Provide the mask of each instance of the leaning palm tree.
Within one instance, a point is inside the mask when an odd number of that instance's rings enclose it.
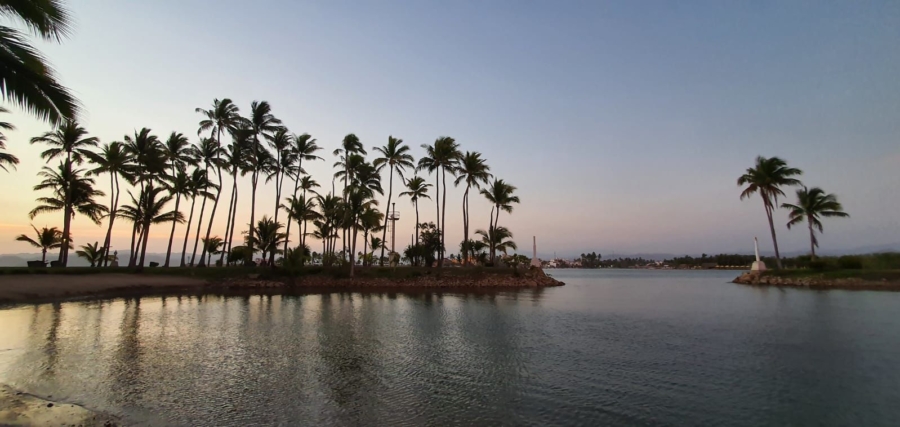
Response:
[[[94,182],[93,178],[86,177],[81,169],[73,169],[71,163],[61,163],[56,171],[46,166],[37,175],[44,179],[32,189],[36,191],[45,190],[52,190],[54,196],[37,198],[39,205],[29,212],[30,219],[42,213],[62,211],[64,216],[63,235],[64,244],[62,245],[58,260],[62,266],[66,266],[71,239],[70,231],[71,227],[71,220],[77,212],[86,216],[99,225],[101,219],[109,210],[96,202],[93,198],[105,196],[103,192],[93,188]]]
[[[284,246],[286,252],[290,237],[290,225],[292,220],[297,222],[300,233],[299,246],[305,247],[306,243],[306,225],[308,221],[312,221],[320,218],[321,216],[315,209],[315,199],[308,199],[302,195],[298,197],[290,197],[285,199],[286,203],[280,207],[286,210],[289,219]]]
[[[191,199],[191,206],[186,228],[180,264],[181,267],[186,266],[186,250],[188,245],[196,199],[201,196],[205,200],[213,197],[209,189],[215,186],[215,184],[210,183],[206,171],[198,167],[191,173],[189,192]]]
[[[495,179],[487,189],[481,190],[481,194],[492,204],[491,219],[489,230],[493,230],[498,228],[500,211],[504,211],[510,213],[513,211],[513,204],[521,203],[519,197],[513,194],[517,188],[507,183],[501,179]],[[493,244],[490,248],[490,256],[491,262],[494,262],[498,248]]]
[[[140,222],[140,231],[143,235],[141,241],[140,256],[137,265],[139,269],[143,267],[145,259],[147,246],[149,238],[150,225],[166,223],[173,221],[180,223],[184,221],[183,215],[179,212],[174,210],[166,211],[165,206],[171,201],[172,196],[166,193],[165,188],[156,186],[151,182],[141,193],[137,200],[132,194],[132,205],[127,207],[129,211],[134,211],[138,215],[134,215]]]
[[[261,140],[275,132],[281,127],[282,122],[273,115],[271,111],[271,105],[266,101],[253,101],[251,104],[251,113],[246,122],[248,126],[252,131],[253,140],[248,162],[252,170],[251,175],[252,192],[251,197],[251,214],[248,240],[252,246],[255,241],[252,235],[255,231],[252,225],[255,221],[255,212],[256,192],[259,175],[268,171],[271,166],[271,155],[262,144]],[[251,245],[249,249],[251,253],[254,253],[254,249]]]
[[[781,207],[790,210],[789,216],[788,229],[795,225],[806,221],[809,229],[811,245],[811,257],[815,258],[815,248],[818,247],[818,241],[815,234],[815,229],[818,229],[820,233],[824,232],[823,226],[818,217],[849,217],[849,214],[845,213],[842,206],[838,201],[834,194],[827,194],[821,188],[815,187],[809,190],[805,186],[801,189],[797,190],[797,204],[792,204],[784,203]]]
[[[748,198],[757,192],[762,198],[770,228],[776,259],[777,268],[782,268],[774,225],[773,213],[777,205],[778,196],[785,196],[782,187],[802,185],[800,181],[794,177],[802,175],[802,171],[798,169],[789,167],[785,161],[777,157],[766,158],[758,155],[754,167],[748,168],[744,174],[738,178],[737,185],[741,186],[746,185],[740,196],[741,200]]]
[[[32,225],[35,232],[36,240],[24,234],[19,235],[15,240],[29,243],[31,246],[42,249],[42,263],[46,264],[46,255],[48,250],[61,248],[63,243],[63,233],[56,227],[49,228],[45,227],[39,230]]]
[[[293,196],[296,197],[298,190],[302,188],[305,196],[306,190],[320,186],[309,175],[301,176],[306,173],[303,167],[303,160],[309,161],[322,160],[324,159],[314,153],[322,149],[317,145],[317,141],[308,134],[303,134],[294,136],[292,142],[291,150],[297,163],[297,173],[295,177],[294,191]]]
[[[404,180],[403,173],[407,168],[411,169],[415,168],[413,156],[409,154],[410,146],[403,144],[403,139],[395,138],[390,135],[386,146],[374,148],[382,155],[372,163],[376,168],[380,169],[385,166],[389,167],[389,195],[385,207],[389,212],[391,207],[393,184],[393,175],[396,170],[401,180]],[[383,267],[384,259],[384,246],[381,247],[380,263]],[[386,240],[386,226],[382,232],[382,241]]]
[[[420,225],[418,203],[419,199],[430,199],[428,193],[428,189],[432,185],[425,182],[424,178],[417,176],[415,176],[406,181],[406,185],[407,191],[403,192],[398,195],[401,197],[406,196],[410,197],[411,201],[415,205],[416,219],[415,229],[416,241],[416,245],[419,246],[419,223]]]
[[[90,267],[95,267],[100,266],[105,255],[104,248],[99,246],[99,241],[92,244],[82,245],[80,250],[75,251],[77,256],[83,258],[90,263]]]
[[[446,195],[447,191],[446,180],[446,175],[448,171],[455,175],[456,168],[462,155],[459,150],[459,146],[452,137],[442,136],[435,140],[434,144],[430,146],[423,144],[422,148],[426,150],[426,155],[419,160],[417,170],[426,170],[430,173],[435,173],[436,184],[436,198],[437,220],[436,224],[440,230],[441,236],[441,246],[439,250],[438,268],[443,266],[445,241],[444,241],[446,221]],[[443,195],[443,199],[441,202],[441,189],[442,185],[444,189]],[[439,182],[442,175],[444,182]],[[443,204],[443,211],[440,209]]]
[[[0,122],[0,168],[8,172],[7,166],[11,166],[14,170],[19,161],[17,157],[8,153],[2,152],[5,148],[6,137],[2,132],[2,130],[15,130],[15,128],[12,124],[5,122]],[[0,113],[8,113],[8,110],[0,106]]]
[[[203,239],[204,251],[212,255],[220,254],[224,245],[223,239],[217,236],[211,236],[213,237]]]
[[[51,147],[41,153],[41,157],[46,161],[62,156],[66,160],[80,165],[83,161],[83,157],[85,153],[89,152],[89,148],[98,146],[99,141],[97,137],[87,137],[88,132],[74,120],[68,120],[60,125],[55,130],[47,132],[40,136],[32,138],[30,144],[40,143],[49,145]]]
[[[109,254],[111,243],[111,235],[118,208],[120,189],[119,177],[123,178],[129,182],[133,182],[133,177],[130,157],[124,149],[124,144],[114,141],[101,147],[100,152],[86,152],[85,154],[88,159],[95,167],[89,171],[87,175],[98,175],[106,173],[110,174],[110,194],[109,221],[103,248],[105,253],[102,259],[104,267],[111,260]]]
[[[512,232],[505,227],[494,227],[487,231],[483,230],[477,230],[475,234],[481,236],[481,241],[494,251],[499,251],[507,254],[509,249],[516,250],[517,246],[514,241],[511,240],[513,236]],[[491,262],[494,263],[494,255],[491,255]]]
[[[479,152],[466,152],[462,158],[457,169],[457,177],[454,183],[457,187],[462,182],[466,182],[466,188],[463,199],[463,219],[464,241],[469,241],[469,208],[468,197],[470,189],[473,187],[480,191],[482,183],[487,184],[491,177],[490,168]],[[463,265],[468,265],[470,247],[465,247],[462,253],[463,259]]]
[[[217,173],[218,179],[218,184],[211,188],[214,192],[215,196],[213,197],[214,203],[208,223],[207,228],[207,238],[211,230],[215,214],[215,209],[218,203],[222,182],[221,171],[222,161],[221,156],[224,151],[214,139],[210,138],[203,138],[199,146],[195,147],[194,154],[197,159],[199,164],[203,165],[208,177],[209,172],[211,168]],[[193,266],[202,230],[201,227],[205,209],[206,199],[204,198],[198,220],[198,227],[196,233],[191,259],[191,265]],[[197,266],[201,266],[205,265],[205,254],[201,249],[201,257]]]
[[[226,221],[225,242],[225,247],[220,257],[220,262],[224,263],[225,254],[230,254],[233,243],[234,230],[236,221],[238,194],[238,188],[237,184],[238,174],[246,174],[249,169],[247,158],[252,146],[253,140],[253,131],[245,126],[241,126],[231,131],[232,142],[229,146],[224,159],[226,164],[230,169],[230,174],[232,178],[232,191],[230,199],[228,214]]]
[[[152,132],[149,128],[143,128],[139,131],[135,131],[133,137],[129,135],[124,136],[124,150],[129,156],[132,163],[131,167],[134,173],[136,182],[140,189],[140,193],[144,192],[145,188],[163,177],[167,166],[163,144]],[[137,261],[141,240],[144,234],[140,233],[137,240],[131,250],[131,255],[129,259],[129,267],[134,267]],[[137,234],[140,223],[136,222],[133,226],[133,235]]]
[[[178,170],[176,174],[172,177],[164,184],[170,195],[175,196],[175,211],[179,213],[180,201],[181,197],[191,197],[193,191],[191,178],[184,170]],[[169,267],[171,252],[177,220],[173,217],[164,265],[164,267]]]
[[[0,83],[0,91],[4,99],[16,105],[39,118],[57,124],[67,119],[74,119],[78,112],[78,102],[63,85],[58,82],[51,66],[41,54],[27,42],[23,33],[7,26],[0,26]],[[45,0],[15,1],[5,0],[0,3],[0,15],[12,20],[22,22],[35,34],[47,41],[59,41],[69,34],[70,17],[60,0]]]

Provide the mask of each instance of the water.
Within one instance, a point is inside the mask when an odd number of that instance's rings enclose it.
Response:
[[[567,283],[567,287],[487,294],[342,294],[283,296],[150,298],[37,305],[0,310],[0,382],[32,393],[115,413],[137,424],[226,425],[267,424],[348,425],[899,425],[900,415],[900,293],[761,289],[729,284],[735,272],[554,270],[550,272]]]

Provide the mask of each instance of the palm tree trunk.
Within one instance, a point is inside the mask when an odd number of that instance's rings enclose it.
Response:
[[[414,203],[415,207],[416,217],[416,223],[414,232],[415,236],[416,249],[415,263],[418,267],[418,257],[419,235],[419,228],[420,220],[419,216],[418,199],[416,199]]]
[[[46,256],[47,250],[48,249],[44,248],[42,250],[42,262],[46,267]]]
[[[138,269],[142,270],[144,266],[145,260],[146,251],[149,238],[149,232],[150,222],[149,220],[145,222],[143,229],[144,228],[143,232],[144,236],[143,241]]]
[[[248,232],[248,243],[249,251],[251,258],[251,262],[253,262],[254,247],[253,244],[254,243],[253,238],[255,219],[255,208],[256,192],[258,180],[258,170],[254,170],[252,177],[252,184],[251,207],[251,213],[250,224]]]
[[[100,262],[101,266],[107,266],[105,261],[108,257],[109,246],[111,241],[112,222],[114,218],[114,214],[115,208],[114,204],[115,192],[115,186],[113,174],[111,172],[110,179],[110,221],[106,235],[104,241],[104,246],[101,250],[102,259]]]
[[[209,220],[206,235],[206,241],[209,241],[212,226],[213,226],[215,214],[222,190],[222,182],[221,167],[217,167],[218,183],[218,187],[216,191],[216,195]],[[207,246],[208,245],[204,244],[201,250],[201,257],[198,265],[205,265],[207,250]],[[210,258],[212,257],[210,254]]]
[[[198,218],[198,222],[192,254],[190,264],[192,267],[196,266],[194,262],[199,241],[202,228],[202,219],[204,215],[206,200],[207,202],[207,197],[203,195],[203,200],[201,204],[201,210]]]
[[[364,235],[364,248],[363,255],[364,253],[363,262],[363,266],[367,266],[368,252],[367,253],[368,245],[368,230],[365,230]]]
[[[776,268],[780,270],[782,266],[774,225],[773,218],[773,208],[767,203],[765,203],[765,207],[768,220],[774,248],[776,259]]]
[[[468,210],[468,197],[470,186],[467,182],[466,190],[464,194],[463,205],[463,222],[464,228],[463,263],[464,266],[468,266],[469,255],[469,249],[468,245],[469,235]]]
[[[238,197],[239,196],[236,181],[233,190],[234,195],[232,215],[230,220],[231,224],[228,238],[227,251],[227,255],[231,256],[230,255],[233,247],[233,242],[234,234],[236,226],[236,221]]]
[[[236,166],[232,172],[233,181],[232,192],[229,201],[228,211],[226,219],[226,228],[224,236],[226,240],[220,257],[219,263],[224,266],[225,253],[230,253],[230,246],[231,244],[229,235],[232,225],[232,216],[234,207],[234,201],[236,190],[236,181],[237,177],[236,172]]]
[[[186,248],[188,243],[192,220],[195,205],[196,197],[197,196],[193,197],[192,196],[192,200],[189,217],[187,224],[184,240],[182,252],[180,266],[185,267],[186,252]]]
[[[441,244],[440,255],[441,257],[438,266],[442,268],[445,252],[445,236],[446,214],[446,192],[447,194],[446,185],[446,168],[442,166],[443,182],[443,187],[444,187],[442,204],[443,208],[441,215],[442,220],[441,229]]]
[[[813,218],[808,218],[808,226],[810,234],[810,236],[811,242],[810,240],[811,248],[811,259],[815,259],[816,258],[815,249],[815,237],[811,219]]]
[[[354,277],[355,259],[354,260],[355,254],[356,242],[357,232],[357,228],[352,226],[352,240],[350,243],[351,247],[350,248],[349,258],[350,266],[350,277],[352,278]]]
[[[391,165],[389,184],[389,196],[387,204],[385,208],[388,215],[385,216],[385,225],[388,220],[391,213],[392,187],[394,167]],[[379,262],[380,266],[384,267],[384,251],[386,245],[382,244],[380,258]],[[383,227],[382,243],[386,241],[386,231],[387,227]]]
[[[166,257],[164,267],[169,267],[170,261],[171,251],[174,238],[174,233],[177,223],[173,217],[172,225],[170,233],[170,238],[168,243]],[[175,212],[179,212],[178,211],[180,204],[180,194],[176,194],[176,199]]]
[[[134,267],[136,262],[135,259],[135,255],[136,251],[135,247],[137,242],[136,240],[139,226],[138,221],[133,224],[132,236],[130,246],[129,261],[128,268]]]

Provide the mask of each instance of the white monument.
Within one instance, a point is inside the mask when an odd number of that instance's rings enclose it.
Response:
[[[754,241],[756,261],[752,262],[751,271],[763,272],[767,269],[763,261],[761,261],[759,254],[758,245],[758,241],[756,237],[754,237]]]
[[[531,260],[531,267],[541,268],[541,263],[537,256],[536,249],[536,236],[533,236],[533,256]]]

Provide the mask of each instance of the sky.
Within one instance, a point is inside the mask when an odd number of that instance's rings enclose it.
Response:
[[[68,0],[76,24],[70,37],[59,44],[35,41],[85,108],[79,120],[104,143],[120,139],[145,126],[162,138],[177,130],[197,141],[198,107],[209,108],[215,98],[231,98],[246,113],[252,100],[267,100],[291,132],[313,134],[327,159],[305,167],[320,183],[330,183],[335,150],[345,134],[356,133],[370,153],[393,135],[410,145],[416,158],[439,136],[453,136],[464,150],[483,152],[494,175],[515,185],[522,202],[498,221],[512,230],[522,253],[530,253],[531,237],[536,235],[540,254],[617,253],[751,253],[753,236],[758,236],[764,253],[772,249],[761,199],[740,200],[736,180],[758,155],[778,156],[804,171],[803,182],[836,194],[852,218],[826,220],[820,243],[823,250],[900,243],[900,29],[900,3],[891,1],[845,2],[491,1],[392,1],[350,2],[167,0],[148,2]],[[62,226],[62,214],[43,214],[30,221],[27,212],[35,206],[41,148],[27,141],[50,127],[13,108],[3,118],[19,128],[7,134],[7,150],[23,160],[18,170],[0,174],[0,240],[3,253],[34,252],[13,238],[31,227]],[[452,254],[462,238],[462,188],[451,188],[447,196],[447,243]],[[806,251],[810,240],[804,227],[786,230],[787,211],[779,210],[775,219],[782,251]],[[76,245],[103,239],[106,229],[78,216],[72,226]],[[397,241],[407,243],[413,233],[415,213],[408,199],[400,199]],[[490,205],[476,194],[471,201],[472,228],[487,228]],[[274,213],[274,186],[260,187],[256,215]],[[153,226],[148,251],[165,252],[170,226]],[[249,221],[249,178],[240,183],[239,220]],[[112,249],[128,248],[131,226],[116,223]],[[224,234],[227,202],[217,211],[213,234]],[[419,206],[422,221],[434,221],[435,205],[427,201]],[[185,228],[176,228],[175,246],[180,248]],[[108,177],[100,177],[97,185],[107,190]]]

